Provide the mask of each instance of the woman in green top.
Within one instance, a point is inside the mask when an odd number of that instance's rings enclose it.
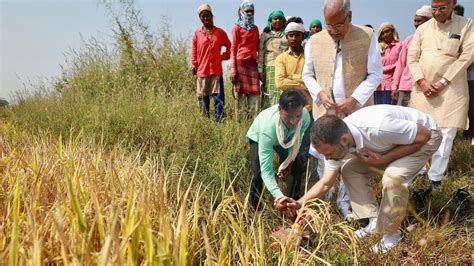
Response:
[[[259,77],[262,82],[262,110],[278,103],[280,93],[275,84],[275,60],[277,56],[288,49],[288,43],[285,37],[284,32],[286,20],[284,14],[281,10],[276,10],[271,12],[268,18],[267,25],[269,30],[268,32],[264,31],[261,36],[258,49],[258,65]]]

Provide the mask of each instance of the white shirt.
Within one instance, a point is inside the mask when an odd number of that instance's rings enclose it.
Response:
[[[383,153],[388,151],[398,145],[405,145],[412,144],[415,140],[417,132],[417,123],[423,126],[430,130],[434,130],[438,128],[432,117],[427,114],[412,108],[390,105],[376,105],[363,108],[346,117],[342,120],[348,125],[349,130],[355,141],[356,145],[355,150],[350,152],[359,153],[361,149],[366,148],[371,151],[379,153]],[[325,165],[329,170],[336,171],[342,166],[343,160],[336,161],[332,160],[325,160]],[[354,155],[349,153],[344,159],[349,158]]]
[[[376,34],[372,34],[371,42],[368,53],[367,71],[368,75],[364,81],[360,83],[351,96],[356,99],[360,106],[364,106],[382,80],[383,77],[382,72],[382,64],[380,52],[376,37]],[[322,89],[315,76],[313,60],[311,52],[311,39],[309,39],[305,47],[305,62],[302,75],[302,79],[309,91],[315,103],[319,102],[318,94]],[[336,55],[336,60],[333,81],[333,92],[336,103],[340,103],[346,98],[344,86],[343,72],[342,53],[339,51]]]

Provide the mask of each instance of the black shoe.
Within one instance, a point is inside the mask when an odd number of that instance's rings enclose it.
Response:
[[[442,181],[436,181],[430,180],[430,183],[433,188],[438,188],[442,186]]]

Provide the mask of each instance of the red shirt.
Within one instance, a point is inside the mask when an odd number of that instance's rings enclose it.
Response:
[[[236,65],[236,60],[249,59],[257,59],[257,54],[259,39],[259,31],[257,26],[255,24],[251,31],[245,29],[239,26],[235,25],[232,30],[232,35],[233,39],[232,41],[231,56],[230,73],[235,73]]]
[[[230,51],[231,43],[225,31],[220,28],[215,27],[209,32],[202,27],[194,32],[192,40],[191,63],[193,67],[197,69],[197,77],[205,77],[213,75],[222,75],[222,61],[230,59]],[[226,48],[225,52],[221,54],[222,47]]]

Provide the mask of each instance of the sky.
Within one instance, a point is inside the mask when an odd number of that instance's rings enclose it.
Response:
[[[96,38],[107,43],[111,42],[113,23],[104,6],[97,1],[89,0],[0,0],[0,97],[9,100],[14,93],[22,88],[30,89],[41,82],[46,82],[60,75],[68,52],[83,46],[83,40]],[[416,10],[424,4],[431,4],[430,0],[352,0],[353,24],[371,24],[376,30],[382,22],[388,21],[394,24],[403,39],[414,32],[413,17]],[[204,2],[188,0],[137,0],[135,4],[154,31],[160,26],[163,16],[171,18],[172,30],[176,36],[191,37],[194,30],[201,25],[196,13],[197,7]],[[280,9],[288,16],[301,16],[307,27],[310,21],[316,18],[324,22],[322,11],[323,0],[255,0],[255,22],[261,30],[265,26],[268,15],[272,10]],[[215,25],[224,29],[230,37],[231,28],[235,23],[240,0],[206,0],[213,8]],[[458,0],[466,9],[465,17],[474,17],[474,0]]]

